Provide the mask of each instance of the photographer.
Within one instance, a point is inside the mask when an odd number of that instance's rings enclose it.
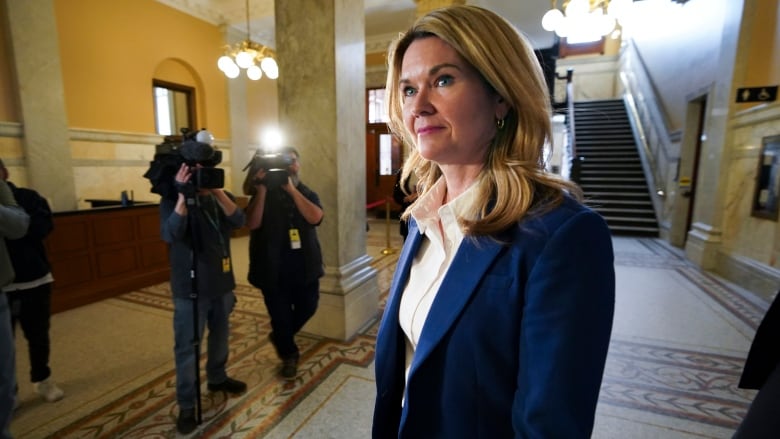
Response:
[[[162,239],[169,244],[169,256],[171,268],[171,289],[173,294],[176,377],[176,393],[179,410],[176,429],[182,434],[188,434],[197,427],[195,411],[197,397],[195,363],[200,354],[195,352],[194,322],[195,308],[199,319],[197,341],[202,340],[205,324],[209,329],[207,352],[206,374],[209,392],[224,391],[233,395],[246,391],[246,383],[227,377],[226,370],[228,355],[229,316],[235,304],[234,288],[235,284],[230,247],[230,232],[242,226],[245,219],[243,211],[237,207],[232,196],[220,188],[199,186],[201,171],[214,163],[207,160],[211,151],[208,145],[190,140],[182,143],[181,154],[185,160],[175,173],[173,186],[179,190],[175,197],[162,197],[160,205]],[[192,267],[195,268],[197,303],[193,299]],[[193,267],[193,259],[198,263]]]
[[[251,231],[249,249],[249,282],[261,290],[271,319],[272,332],[268,335],[283,363],[279,374],[285,378],[294,378],[297,374],[299,351],[293,337],[314,314],[317,308],[319,296],[319,278],[324,275],[321,252],[315,228],[322,221],[323,213],[318,195],[301,182],[298,175],[300,168],[300,156],[295,148],[285,147],[280,155],[256,156],[248,166],[249,170],[243,185],[244,193],[252,196],[246,209],[247,225]]]

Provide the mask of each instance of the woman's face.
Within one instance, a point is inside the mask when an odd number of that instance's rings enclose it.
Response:
[[[490,90],[474,67],[469,64],[447,43],[437,37],[426,37],[412,42],[404,54],[398,86],[403,100],[402,115],[405,126],[416,140],[416,146],[422,157],[442,165],[459,165],[482,164],[488,147],[496,131],[495,119],[506,114],[506,106],[500,96]]]

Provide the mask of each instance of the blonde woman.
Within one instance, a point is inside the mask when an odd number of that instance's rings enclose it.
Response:
[[[508,22],[490,11],[474,6],[454,6],[433,11],[422,17],[390,47],[387,85],[391,129],[413,148],[400,178],[417,173],[419,197],[404,213],[410,230],[398,262],[376,344],[376,400],[373,429],[374,438],[585,438],[590,436],[611,332],[614,306],[614,273],[611,235],[602,217],[580,204],[577,187],[544,171],[543,145],[551,138],[549,98],[542,71],[528,42]]]

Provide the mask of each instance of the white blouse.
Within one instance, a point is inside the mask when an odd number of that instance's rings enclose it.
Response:
[[[423,330],[426,319],[444,277],[464,237],[463,233],[458,224],[457,218],[465,213],[465,209],[471,205],[476,195],[475,184],[455,199],[442,206],[446,188],[444,179],[440,178],[428,192],[421,199],[411,214],[418,224],[420,234],[426,235],[412,262],[410,275],[401,298],[399,314],[399,323],[407,338],[406,349],[406,374],[407,378],[413,356]]]

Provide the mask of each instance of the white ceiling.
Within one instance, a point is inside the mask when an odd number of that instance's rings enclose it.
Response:
[[[550,7],[550,0],[468,0],[467,3],[482,6],[499,13],[529,37],[535,48],[546,48],[553,45],[553,33],[542,30],[540,22],[543,15]],[[383,39],[390,34],[405,30],[414,19],[416,8],[415,0],[365,0],[366,41]],[[240,35],[246,34],[247,27],[246,0],[156,0],[162,3],[215,25],[226,24],[233,27]],[[251,38],[255,41],[274,47],[274,0],[249,0],[249,13]]]

